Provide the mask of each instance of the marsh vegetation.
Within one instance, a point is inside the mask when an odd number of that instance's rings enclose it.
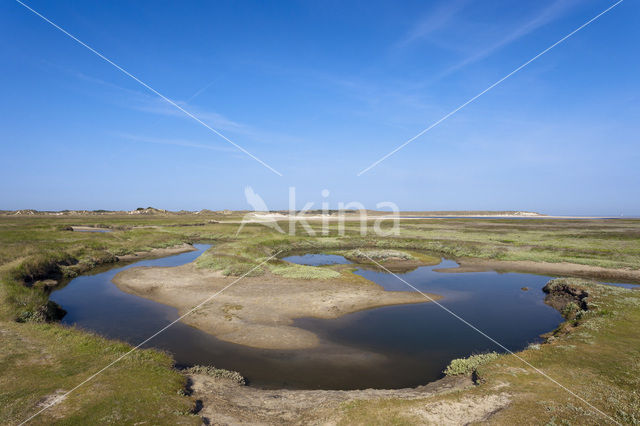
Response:
[[[88,272],[97,266],[117,264],[118,259],[148,250],[200,242],[213,244],[197,268],[236,277],[278,252],[278,257],[301,252],[337,253],[358,250],[396,250],[413,256],[417,253],[455,259],[464,264],[509,270],[535,265],[539,274],[562,265],[563,275],[594,276],[602,280],[637,280],[640,276],[640,222],[636,220],[558,220],[550,219],[500,220],[460,219],[403,221],[399,237],[360,236],[359,227],[347,227],[345,236],[334,234],[316,237],[283,235],[259,225],[248,225],[236,236],[240,215],[226,214],[176,215],[162,212],[145,215],[40,216],[0,216],[0,309],[2,338],[0,416],[2,423],[18,423],[59,392],[68,390],[131,348],[127,345],[57,324],[49,304],[50,280],[63,284],[70,277]],[[566,284],[588,292],[587,310],[576,301],[562,310],[567,320],[547,337],[547,343],[521,351],[520,356],[553,377],[621,423],[634,423],[640,418],[637,369],[640,352],[640,335],[635,325],[640,321],[640,297],[637,290],[600,285],[586,280],[567,279]],[[544,421],[600,424],[603,417],[513,357],[500,356],[477,369],[482,383],[468,390],[408,400],[387,395],[382,403],[364,399],[344,404],[337,413],[337,421],[355,423],[416,421],[418,412],[428,404],[449,403],[466,398],[483,398],[508,392],[510,401],[491,417],[496,422],[522,423],[533,417]],[[186,377],[172,368],[173,360],[167,355],[147,348],[122,361],[40,418],[42,422],[68,421],[184,423],[201,421],[191,414],[195,401],[183,393]],[[317,268],[313,271],[275,259],[255,271],[259,276],[288,274],[316,283]],[[70,232],[67,226],[108,226],[112,233]],[[357,282],[363,278],[355,276],[348,279]],[[336,269],[347,278],[347,270]],[[287,231],[288,222],[279,224]]]

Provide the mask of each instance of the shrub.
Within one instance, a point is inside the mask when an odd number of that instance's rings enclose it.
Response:
[[[195,365],[191,367],[184,370],[187,374],[198,374],[205,375],[216,378],[228,379],[242,385],[246,385],[246,380],[240,373],[233,371],[223,369],[219,369],[212,366]]]
[[[404,260],[411,260],[415,258],[407,253],[402,251],[385,249],[375,250],[364,250],[354,249],[356,250],[351,250],[345,253],[345,257],[361,261],[367,261],[371,259],[378,261],[385,261],[389,259],[394,258]]]
[[[12,272],[12,278],[17,281],[21,281],[27,283],[31,283],[35,281],[54,277],[60,274],[60,265],[69,265],[77,262],[72,256],[66,253],[44,253],[30,257],[25,260],[16,268]]]
[[[49,301],[45,304],[20,312],[15,318],[17,322],[41,322],[58,321],[63,318],[66,313],[58,304],[52,301]]]
[[[264,273],[264,269],[261,267],[256,267],[260,262],[252,262],[248,259],[236,256],[221,255],[214,253],[206,252],[197,259],[195,263],[198,268],[203,268],[217,270],[221,271],[226,276],[259,276]]]
[[[569,320],[576,319],[576,318],[581,310],[579,306],[574,302],[570,302],[566,304],[562,310],[562,314],[564,318]]]
[[[473,355],[467,358],[453,359],[444,371],[444,375],[450,376],[470,374],[476,371],[478,367],[491,361],[497,359],[499,355],[495,352],[492,352],[483,354]]]
[[[330,279],[339,277],[340,273],[334,270],[316,266],[312,266],[292,264],[290,265],[270,265],[271,272],[284,278],[299,279]]]

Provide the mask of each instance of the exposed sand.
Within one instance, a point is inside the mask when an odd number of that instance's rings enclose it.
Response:
[[[488,420],[494,414],[498,411],[506,407],[510,402],[510,395],[505,393],[482,396],[473,396],[463,397],[458,400],[446,401],[441,401],[409,410],[410,413],[417,416],[420,424],[439,425],[465,425]]]
[[[434,269],[438,272],[451,273],[492,271],[503,272],[517,272],[543,274],[557,276],[572,276],[593,279],[599,279],[607,281],[614,281],[618,280],[623,281],[640,282],[640,270],[606,268],[602,267],[562,262],[558,263],[526,261],[507,261],[476,259],[462,259],[457,261],[460,266],[453,268],[448,268]]]
[[[118,256],[118,260],[122,262],[132,261],[139,260],[145,258],[156,258],[169,256],[186,252],[198,250],[193,246],[184,242],[184,244],[182,244],[170,247],[153,249],[149,251],[144,251],[138,252],[131,254],[126,255]]]
[[[241,424],[318,424],[329,425],[338,423],[342,411],[341,404],[352,400],[374,400],[385,398],[416,400],[473,387],[473,382],[469,376],[446,377],[440,380],[415,388],[388,390],[373,389],[344,391],[330,390],[264,390],[238,384],[230,380],[211,377],[199,374],[189,376],[191,389],[195,398],[202,402],[202,409],[197,413],[204,418],[206,424],[218,425]],[[468,419],[483,420],[502,407],[492,401],[483,402],[478,399],[472,404],[460,408],[459,403],[440,402],[431,406],[425,404],[425,412],[422,417],[423,422],[429,420],[440,421],[449,414],[461,411],[455,418],[463,420],[460,416],[468,416]]]
[[[112,232],[112,230],[108,228],[102,228],[90,226],[71,226],[71,229],[76,232],[96,232],[101,233]]]
[[[303,280],[287,279],[267,273],[259,277],[244,277],[215,297],[196,311],[184,318],[184,322],[228,342],[259,348],[272,349],[299,349],[315,347],[319,342],[318,337],[310,331],[292,326],[293,320],[300,317],[334,318],[361,310],[390,305],[429,302],[424,296],[414,292],[385,291],[381,286],[363,279]],[[128,269],[116,275],[113,282],[123,291],[178,308],[181,315],[238,279],[233,277],[223,277],[220,272],[197,268],[193,263],[176,267],[140,267]],[[440,299],[438,295],[429,295],[434,299]]]

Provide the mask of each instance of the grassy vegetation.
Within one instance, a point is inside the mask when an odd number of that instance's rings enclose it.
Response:
[[[401,238],[422,240],[422,249],[436,251],[453,257],[472,257],[502,260],[527,260],[539,262],[567,262],[588,265],[617,268],[640,269],[640,230],[637,220],[564,220],[543,219],[527,220],[496,220],[492,221],[462,219],[456,220],[438,221],[402,224],[401,231]]]
[[[246,385],[246,380],[240,373],[233,371],[222,369],[216,368],[212,366],[206,366],[196,365],[183,370],[188,374],[200,374],[210,376],[215,378],[219,378],[228,379],[242,385]]]
[[[617,268],[640,269],[640,220],[480,220],[460,219],[403,221],[400,235],[391,237],[361,236],[358,222],[347,223],[345,236],[338,235],[336,226],[332,228],[329,236],[283,235],[259,225],[247,225],[237,237],[240,216],[211,214],[185,215],[0,216],[0,366],[1,372],[0,423],[17,423],[39,409],[38,405],[59,391],[70,389],[126,351],[130,347],[52,323],[58,312],[49,302],[42,280],[51,278],[61,280],[87,271],[97,265],[113,263],[122,255],[184,243],[207,242],[214,246],[197,260],[198,267],[219,270],[226,275],[240,276],[276,252],[279,258],[294,252],[343,252],[357,257],[358,249],[381,260],[406,256],[423,261],[441,256],[576,263]],[[639,417],[637,390],[640,386],[635,372],[640,368],[640,340],[636,325],[640,319],[639,293],[624,289],[604,290],[597,288],[590,297],[590,310],[569,306],[566,313],[571,334],[558,329],[551,344],[523,352],[527,359],[582,395],[620,420],[637,421]],[[171,369],[171,359],[158,351],[138,351],[71,395],[69,399],[38,419],[40,423],[55,423],[63,418],[66,423],[133,423],[138,420],[153,423],[190,423],[196,419],[188,413],[194,402],[180,393],[184,385],[183,377]],[[518,396],[513,406],[546,420],[565,419],[594,422],[599,419],[583,412],[584,407],[538,376],[522,372],[517,360],[502,356],[482,367],[489,383],[507,382]],[[273,260],[250,274],[272,273],[284,277],[310,279],[332,278],[338,272],[329,268],[307,267]],[[355,404],[344,419],[355,419],[356,413],[364,419],[407,420],[393,410],[394,401],[384,401],[389,410],[384,414],[364,404]],[[100,226],[112,229],[107,233],[84,233],[68,231],[70,225]],[[506,420],[523,422],[510,407]],[[484,384],[473,392],[489,392]],[[288,222],[279,223],[286,232]]]
[[[394,250],[366,250],[356,249],[354,250],[345,251],[343,255],[348,259],[353,259],[358,261],[372,259],[378,261],[385,261],[391,258],[405,260],[411,260],[415,258],[410,254],[402,251]]]
[[[491,352],[489,353],[473,355],[466,358],[456,359],[452,360],[443,373],[448,376],[462,375],[471,374],[477,371],[478,367],[483,365],[498,358],[499,355],[495,352]]]
[[[388,250],[408,252],[412,255],[427,252],[452,258],[476,258],[496,260],[524,260],[538,262],[564,262],[612,268],[640,269],[640,220],[576,220],[534,219],[512,220],[448,219],[444,220],[408,220],[402,222],[399,236],[380,238],[371,233],[364,237],[359,234],[359,225],[347,223],[345,236],[337,236],[337,228],[332,228],[328,237],[298,235],[292,237],[274,233],[259,225],[249,225],[245,227],[239,238],[223,248],[217,250],[228,254],[228,250],[248,259],[262,259],[283,249],[282,255],[298,251],[325,251],[369,249],[374,252]],[[288,227],[288,222],[281,222],[280,226],[286,231]]]
[[[107,225],[119,229],[110,233],[81,233],[67,230],[68,225],[97,225],[78,218],[46,218],[0,217],[0,379],[0,424],[17,424],[131,349],[129,345],[111,341],[47,321],[55,319],[57,312],[39,281],[48,278],[62,280],[87,271],[96,265],[116,262],[116,256],[194,241],[197,236],[187,228],[170,227],[166,230],[133,227],[140,224],[140,219],[115,218]],[[156,424],[201,424],[200,418],[190,414],[195,402],[184,395],[185,380],[183,375],[172,369],[172,358],[153,349],[133,353],[71,394],[64,402],[48,410],[36,419],[38,424],[56,423],[64,419],[65,424],[90,424],[105,423],[132,424],[136,422],[148,422]]]
[[[195,262],[197,267],[221,271],[226,276],[261,276],[264,272],[264,268],[259,266],[260,262],[252,262],[252,260],[244,257],[223,254],[218,250],[210,250],[201,255]]]
[[[292,264],[288,265],[286,264],[279,265],[274,265],[270,266],[271,272],[284,278],[312,280],[313,279],[328,279],[340,277],[340,273],[332,269],[321,267]]]
[[[0,326],[2,345],[0,352],[0,424],[18,424],[47,403],[75,387],[96,372],[130,350],[129,345],[104,339],[82,331],[66,328],[55,324],[2,322]],[[173,359],[157,351],[146,350],[134,352],[112,367],[69,395],[63,404],[53,407],[36,420],[36,424],[56,423],[64,420],[64,424],[102,424],[106,423],[131,424],[142,421],[156,424],[200,424],[200,419],[190,414],[194,402],[182,395],[186,378],[171,368]]]

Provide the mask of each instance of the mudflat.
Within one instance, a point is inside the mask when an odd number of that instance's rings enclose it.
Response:
[[[118,260],[122,262],[126,262],[149,258],[156,258],[168,256],[187,252],[191,251],[195,251],[196,249],[192,244],[184,243],[173,246],[162,248],[156,248],[146,251],[139,251],[131,254],[123,255],[118,256]]]
[[[265,349],[302,349],[316,347],[320,340],[313,332],[292,326],[294,318],[311,317],[330,319],[354,312],[383,306],[430,302],[422,295],[414,292],[386,291],[379,285],[359,277],[348,279],[342,275],[337,279],[315,280],[287,279],[267,272],[259,277],[225,277],[218,271],[197,268],[193,263],[176,267],[138,267],[122,271],[114,277],[113,282],[123,291],[178,308],[180,316],[215,294],[221,292],[191,314],[183,318],[184,322],[227,342]],[[434,301],[441,296],[429,294]]]
[[[571,276],[590,279],[599,279],[607,281],[616,281],[616,280],[640,283],[640,269],[620,269],[600,267],[600,266],[578,264],[567,262],[537,262],[525,260],[519,261],[466,258],[464,259],[458,259],[459,266],[452,268],[444,268],[436,269],[437,272],[450,273],[479,272],[488,271],[529,273],[562,276]]]

